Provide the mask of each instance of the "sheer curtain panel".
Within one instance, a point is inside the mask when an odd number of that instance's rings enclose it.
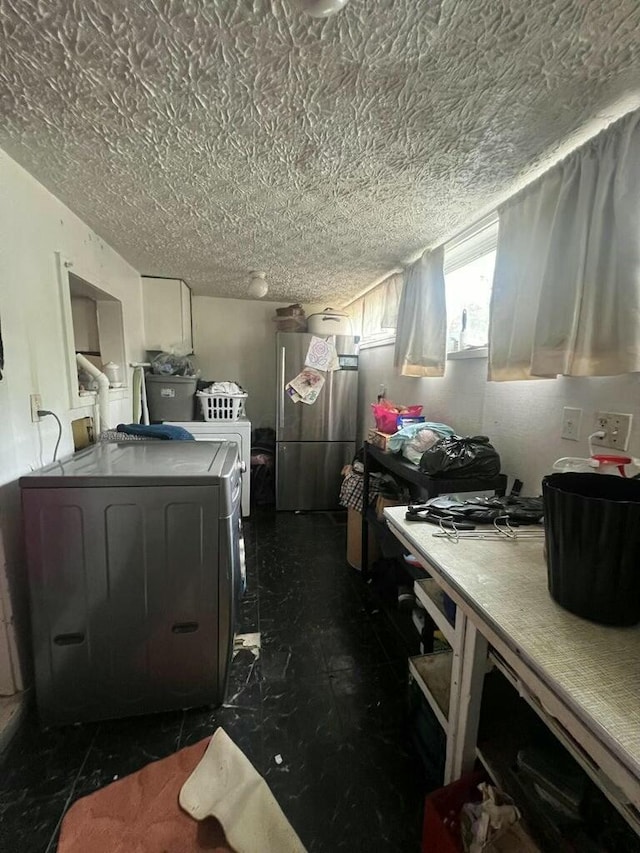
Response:
[[[626,116],[572,154],[507,203],[499,211],[499,236],[492,294],[489,345],[489,378],[493,380],[527,379],[563,375],[580,376],[603,376],[640,371],[640,110]]]
[[[399,307],[401,298],[404,279],[403,273],[395,273],[385,280],[384,302],[384,306],[381,323],[383,329],[390,329],[394,330],[397,328]]]
[[[436,377],[444,375],[446,360],[446,313],[445,284],[443,268],[444,250],[443,245],[431,252],[426,252],[406,270],[398,314],[394,362],[401,375],[419,377]]]

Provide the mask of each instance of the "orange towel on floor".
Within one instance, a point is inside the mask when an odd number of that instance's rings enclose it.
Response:
[[[203,756],[209,742],[207,738],[162,760],[149,764],[141,770],[75,802],[64,817],[57,853],[170,853],[199,853],[204,850],[213,853],[233,853],[217,820],[210,818],[198,823],[179,807],[178,798],[181,788]]]

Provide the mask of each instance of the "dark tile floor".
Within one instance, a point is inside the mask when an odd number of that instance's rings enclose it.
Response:
[[[415,653],[411,635],[403,636],[393,612],[383,608],[368,585],[344,563],[346,527],[338,514],[278,514],[259,512],[246,524],[248,591],[242,605],[240,632],[261,631],[262,651],[257,661],[248,649],[240,651],[234,660],[226,706],[219,709],[200,709],[40,732],[35,719],[29,718],[0,765],[0,853],[54,853],[61,817],[74,800],[208,735],[222,725],[268,781],[274,793],[310,853],[341,851],[418,852],[423,795],[422,775],[410,745],[407,728],[407,653]]]

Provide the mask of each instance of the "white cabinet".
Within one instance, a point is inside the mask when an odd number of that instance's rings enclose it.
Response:
[[[170,350],[177,347],[191,352],[193,348],[191,310],[191,291],[184,281],[178,279],[142,277],[143,307],[145,335],[145,349],[150,350]]]

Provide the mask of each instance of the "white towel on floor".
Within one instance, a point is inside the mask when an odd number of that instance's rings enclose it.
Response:
[[[239,853],[305,853],[305,848],[289,823],[266,783],[244,754],[234,743],[222,728],[217,728],[202,759],[181,789],[179,800],[180,806],[197,821],[211,816],[215,817],[223,827],[229,844]]]

